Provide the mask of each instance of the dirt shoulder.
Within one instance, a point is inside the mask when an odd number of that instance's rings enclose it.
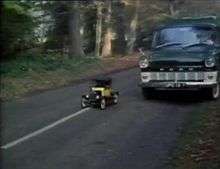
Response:
[[[137,66],[138,62],[138,55],[131,55],[133,56],[117,57],[98,59],[89,58],[82,61],[69,61],[58,63],[56,68],[53,62],[53,66],[51,70],[46,67],[52,66],[47,63],[43,66],[47,68],[41,68],[35,69],[35,67],[39,67],[42,63],[36,66],[34,62],[30,64],[26,71],[20,73],[20,69],[24,69],[24,63],[21,63],[21,66],[19,68],[11,66],[13,70],[14,69],[18,69],[11,73],[1,75],[1,99],[2,101],[21,97],[27,95],[33,94],[37,92],[41,92],[47,90],[57,88],[84,81],[101,74],[108,74],[132,68]],[[72,63],[67,63],[69,62],[74,62]],[[10,64],[13,65],[14,63]]]
[[[173,156],[171,168],[180,169],[220,169],[220,133],[219,135],[220,127],[220,107],[219,105],[220,101],[217,101],[210,104],[212,105],[208,107],[205,105],[191,113],[191,114],[179,139],[178,145],[176,150]]]

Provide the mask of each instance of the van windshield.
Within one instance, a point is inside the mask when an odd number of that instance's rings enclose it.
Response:
[[[152,43],[153,48],[164,47],[177,46],[175,45],[182,46],[186,46],[192,44],[205,44],[210,45],[214,44],[216,35],[214,29],[210,27],[201,27],[195,26],[197,27],[184,27],[166,28],[156,32],[154,35],[153,45]]]

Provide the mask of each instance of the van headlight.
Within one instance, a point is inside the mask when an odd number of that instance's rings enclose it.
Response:
[[[139,67],[141,68],[145,68],[149,67],[149,62],[148,58],[144,58],[140,60],[139,63]]]
[[[211,68],[215,66],[216,62],[215,57],[208,57],[205,61],[205,65],[207,68]]]

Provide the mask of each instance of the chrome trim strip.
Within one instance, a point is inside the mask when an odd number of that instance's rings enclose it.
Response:
[[[202,81],[210,83],[210,82],[214,83],[218,81],[218,72],[216,71],[212,71],[214,72],[141,72],[141,78],[142,82],[146,83],[152,80],[155,81],[164,81],[164,82],[168,81],[172,81],[177,83],[179,81],[185,80],[190,82],[191,81]],[[212,76],[212,78],[209,77]],[[186,83],[188,83],[187,81]]]
[[[168,82],[169,78],[169,74],[167,73],[165,73],[165,78]]]
[[[160,80],[159,73],[156,74],[157,80]]]
[[[195,80],[198,81],[198,72],[196,72],[195,75]]]
[[[205,85],[214,85],[218,83],[216,82],[185,82],[186,85],[192,86]]]
[[[185,80],[188,80],[188,73],[185,73]]]
[[[175,82],[179,81],[178,80],[178,74],[179,73],[175,72]]]

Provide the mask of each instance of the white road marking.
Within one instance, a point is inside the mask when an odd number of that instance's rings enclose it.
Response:
[[[41,134],[46,131],[56,126],[65,122],[70,119],[75,117],[89,110],[91,108],[86,108],[84,109],[83,109],[75,113],[65,117],[59,120],[58,120],[51,124],[34,132],[31,133],[16,140],[2,146],[0,147],[3,149],[7,149],[12,147],[29,139],[36,136]]]

